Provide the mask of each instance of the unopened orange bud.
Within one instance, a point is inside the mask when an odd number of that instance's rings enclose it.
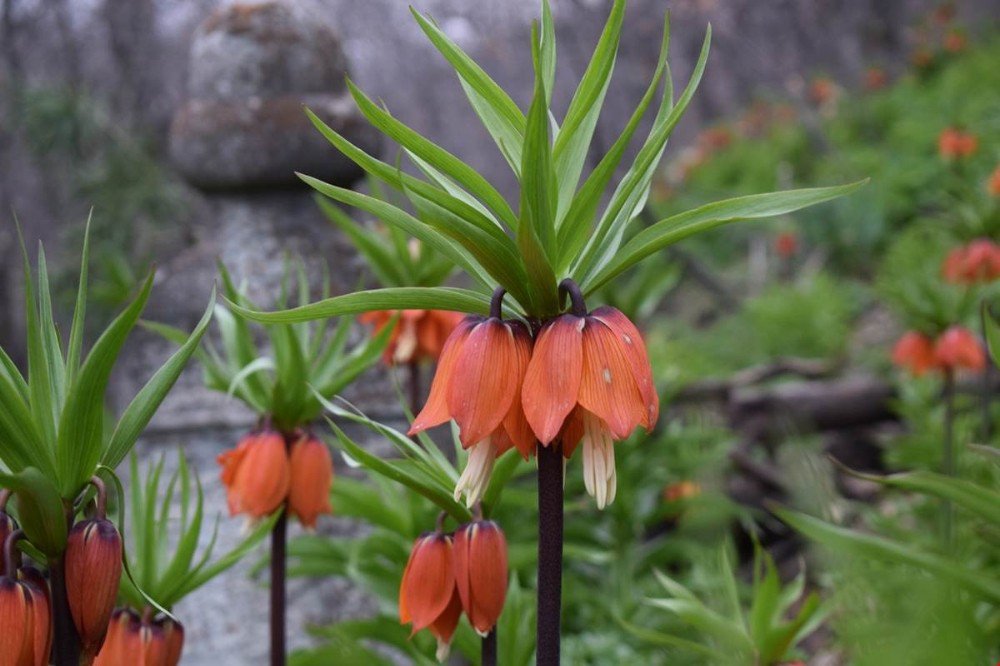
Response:
[[[109,520],[96,518],[77,523],[70,532],[65,553],[65,569],[67,593],[71,613],[81,640],[84,654],[92,656],[97,654],[103,644],[118,591],[122,568],[122,541],[117,529]]]
[[[330,503],[330,491],[333,479],[332,461],[328,447],[315,437],[304,436],[292,445],[290,460],[291,481],[288,499],[289,509],[298,519],[302,525],[308,528],[314,528],[319,514],[329,514],[332,510]]]
[[[244,437],[237,447],[220,455],[217,460],[222,467],[221,480],[226,487],[230,514],[246,513],[253,521],[271,514],[282,505],[288,495],[290,480],[290,467],[284,437],[272,430]]]
[[[31,593],[26,584],[17,581],[8,576],[0,576],[0,666],[35,666],[34,654],[33,629],[34,618]]]
[[[472,626],[482,635],[489,633],[497,623],[504,606],[508,582],[507,543],[503,532],[494,521],[475,521],[461,527],[456,533],[454,539],[454,562],[456,583],[463,608]]]
[[[94,666],[176,666],[180,663],[184,634],[180,624],[169,618],[153,619],[149,617],[141,618],[131,609],[119,608],[114,611],[104,646],[94,662]]]
[[[423,535],[415,543],[404,571],[400,589],[399,610],[401,624],[411,624],[413,634],[427,627],[438,640],[437,658],[442,661],[447,657],[451,641],[463,608],[455,585],[453,537],[438,533]]]
[[[20,577],[30,593],[33,624],[32,635],[33,657],[33,666],[44,666],[49,663],[52,642],[51,609],[48,584],[41,572],[32,567],[23,567],[19,572]]]

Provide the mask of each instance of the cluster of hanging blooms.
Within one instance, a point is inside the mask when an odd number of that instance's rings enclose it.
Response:
[[[948,127],[941,131],[938,140],[938,149],[940,157],[946,161],[954,161],[972,156],[978,149],[978,138],[973,134],[954,127]]]
[[[455,489],[456,499],[464,493],[469,507],[475,504],[486,489],[496,457],[515,447],[526,460],[537,447],[557,445],[568,459],[582,441],[585,486],[601,509],[614,500],[617,491],[613,442],[627,438],[639,424],[649,431],[658,419],[659,403],[644,342],[634,324],[617,309],[604,306],[588,313],[581,294],[573,281],[565,280],[559,288],[571,298],[572,310],[543,324],[534,335],[522,321],[501,319],[502,288],[495,292],[489,318],[467,316],[449,337],[441,356],[426,405],[413,422],[410,435],[453,419],[459,425],[461,445],[470,450],[469,461]]]
[[[463,610],[472,626],[481,636],[486,636],[496,625],[505,603],[508,578],[507,545],[503,532],[495,522],[476,517],[473,522],[463,525],[452,535],[442,531],[443,514],[436,531],[422,536],[415,542],[403,574],[399,598],[400,624],[411,624],[413,634],[427,628],[438,641],[437,657],[441,661],[447,658],[451,641]]]
[[[22,566],[16,544],[24,536],[13,519],[5,512],[4,507],[9,495],[6,490],[0,493],[0,573],[0,664],[10,664],[14,666],[44,666],[48,664],[52,638],[51,629],[51,609],[47,582],[41,572],[32,567]]]
[[[955,372],[961,368],[979,372],[985,367],[986,359],[982,345],[975,335],[965,327],[955,325],[950,327],[935,339],[919,331],[908,331],[897,341],[892,353],[892,360],[894,364],[907,370],[915,376],[921,376],[930,371]]]
[[[376,335],[388,326],[393,326],[388,343],[383,353],[383,361],[388,365],[402,365],[427,361],[438,361],[448,337],[461,319],[461,315],[457,312],[438,310],[410,310],[393,310],[373,311],[362,314],[358,319],[363,323],[372,324]]]
[[[113,612],[104,645],[92,666],[175,666],[179,664],[184,642],[184,631],[182,625],[172,618],[162,615],[156,618],[150,608],[141,615],[129,608],[118,608]]]
[[[985,238],[980,238],[966,245],[955,248],[948,253],[942,265],[942,275],[946,281],[957,284],[968,285],[991,282],[1000,278],[1000,244]]]
[[[102,481],[96,477],[90,480],[97,492],[95,516],[76,523],[70,530],[64,555],[67,602],[81,645],[81,658],[88,663],[96,656],[105,640],[112,609],[119,590],[123,556],[121,535],[106,517],[106,490]],[[5,491],[0,495],[0,535],[3,539],[3,557],[0,587],[0,664],[15,666],[43,666],[49,662],[52,641],[50,592],[46,579],[37,569],[21,565],[17,542],[25,536],[4,509],[9,493]]]
[[[217,460],[222,468],[220,478],[227,490],[227,501],[231,515],[244,514],[252,521],[257,521],[271,514],[287,502],[288,509],[305,528],[315,528],[319,515],[332,512],[329,496],[333,478],[332,458],[326,445],[308,433],[298,431],[287,437],[269,427],[246,436],[232,449],[221,454]]]

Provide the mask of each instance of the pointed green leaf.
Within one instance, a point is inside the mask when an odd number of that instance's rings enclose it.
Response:
[[[49,478],[35,467],[29,467],[10,474],[0,472],[0,486],[13,491],[15,504],[20,524],[30,542],[48,556],[59,556],[65,549],[68,531],[66,514],[58,490]]]
[[[77,294],[68,344],[66,362],[66,385],[71,386],[75,380],[81,359],[86,307],[89,261],[90,230],[93,211],[90,211],[86,224],[84,234]]]

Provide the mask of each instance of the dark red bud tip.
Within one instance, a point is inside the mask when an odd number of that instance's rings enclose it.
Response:
[[[71,613],[81,639],[84,655],[95,656],[104,642],[115,601],[117,597],[122,569],[122,543],[120,535],[114,525],[108,520],[98,518],[79,522],[70,532],[65,555],[66,585]]]

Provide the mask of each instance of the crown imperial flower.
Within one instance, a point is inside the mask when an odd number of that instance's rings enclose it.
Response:
[[[621,312],[611,307],[601,307],[588,314],[578,291],[572,286],[570,292],[574,299],[574,311],[551,320],[540,332],[525,376],[522,401],[526,418],[541,444],[547,446],[559,438],[564,456],[569,458],[582,439],[584,450],[584,477],[587,490],[602,508],[614,500],[616,481],[613,442],[628,437],[638,424],[651,431],[659,415],[659,399],[653,384],[650,363],[641,335],[632,322]]]
[[[235,448],[221,454],[217,459],[222,468],[220,477],[227,490],[228,507],[232,516],[244,512],[252,520],[257,520],[274,512],[285,501],[289,491],[291,475],[289,460],[284,438],[276,431],[267,430],[245,437]]]
[[[934,346],[934,355],[937,362],[943,369],[954,370],[962,368],[977,371],[983,370],[986,360],[982,346],[974,334],[964,327],[958,326],[952,326],[943,333],[937,340]]]
[[[415,419],[409,431],[410,436],[453,418],[458,425],[463,448],[471,449],[469,462],[456,487],[456,499],[464,492],[471,507],[485,490],[496,457],[515,447],[526,460],[534,450],[535,441],[522,409],[521,388],[531,356],[531,336],[526,326],[519,321],[500,319],[503,290],[498,290],[494,295],[491,317],[467,316],[454,330],[445,345],[425,406]]]
[[[463,316],[453,311],[408,309],[399,311],[391,310],[373,311],[362,314],[358,319],[364,323],[373,324],[376,335],[389,325],[393,325],[388,344],[383,354],[383,361],[388,365],[404,364],[423,361],[436,361],[442,353],[447,338]],[[392,318],[398,315],[394,323]]]
[[[183,627],[169,617],[153,618],[139,615],[127,608],[119,608],[114,611],[104,646],[94,662],[94,666],[177,666],[180,661],[184,638]]]
[[[100,517],[78,522],[70,532],[65,553],[65,569],[67,593],[71,614],[78,632],[85,655],[95,656],[103,643],[118,592],[122,569],[122,543],[120,535],[114,525],[105,518]]]
[[[895,344],[892,353],[892,362],[899,367],[905,369],[915,376],[920,376],[937,367],[937,361],[934,349],[934,341],[926,335],[916,331],[907,331]]]
[[[399,599],[400,624],[411,624],[413,634],[427,627],[438,641],[437,658],[442,661],[447,657],[450,647],[450,643],[462,611],[462,606],[454,575],[454,545],[452,536],[436,532],[417,538],[402,576]]]
[[[292,444],[289,460],[291,478],[288,499],[289,510],[300,522],[303,526],[310,529],[315,528],[318,516],[332,512],[330,501],[330,493],[333,477],[332,461],[328,447],[324,443],[312,436],[304,435]]]
[[[486,520],[477,520],[461,527],[454,535],[454,564],[455,578],[461,603],[470,623],[477,632],[485,636],[494,628],[503,609],[507,591],[508,573],[507,543],[503,532],[495,522]]]

